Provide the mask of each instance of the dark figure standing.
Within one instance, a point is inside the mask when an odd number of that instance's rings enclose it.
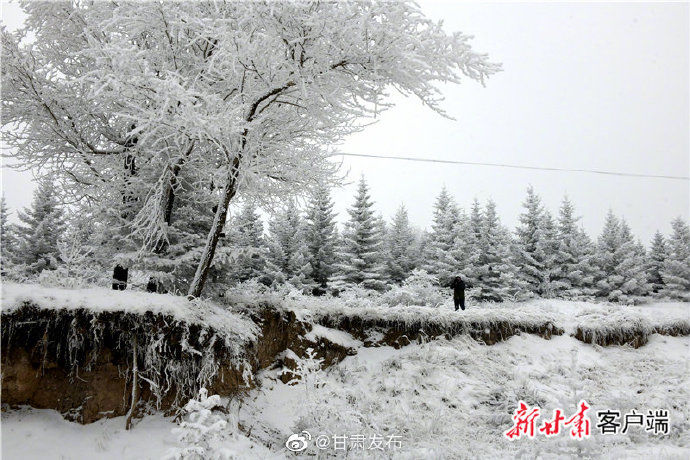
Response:
[[[453,296],[455,308],[455,311],[459,311],[458,310],[459,305],[464,312],[465,308],[465,284],[460,276],[456,276],[453,280],[450,286],[453,290]]]
[[[128,275],[128,268],[123,267],[119,264],[114,267],[113,273],[113,277],[112,290],[125,290],[127,285]]]

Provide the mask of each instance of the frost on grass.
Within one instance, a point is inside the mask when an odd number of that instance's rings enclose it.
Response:
[[[598,305],[600,306],[587,308],[575,315],[575,329],[573,335],[583,342],[605,346],[612,345],[623,345],[628,344],[636,348],[645,345],[649,340],[650,335],[655,333],[673,336],[685,336],[690,335],[690,311],[669,312],[655,307],[623,307],[611,305]]]
[[[493,346],[487,346],[467,337],[437,340],[396,350],[389,347],[361,348],[358,354],[326,370],[314,370],[315,375],[292,386],[270,382],[267,375],[262,394],[256,395],[241,414],[241,422],[255,432],[263,431],[284,442],[290,434],[306,430],[313,435],[401,435],[402,444],[399,449],[381,454],[395,458],[500,458],[517,457],[610,458],[637,457],[647,454],[679,455],[688,446],[690,425],[689,378],[683,363],[690,346],[690,339],[654,336],[646,347],[635,349],[628,347],[594,348],[567,336],[555,337],[548,342],[532,335],[522,335]],[[542,420],[551,416],[553,409],[560,408],[568,415],[574,414],[579,399],[585,399],[592,407],[591,421],[597,423],[593,411],[611,409],[627,412],[631,410],[668,409],[672,420],[671,433],[662,437],[634,428],[627,435],[601,436],[594,427],[590,440],[577,442],[564,433],[555,438],[522,439],[510,442],[502,434],[512,426],[512,415],[519,400],[542,407]],[[354,458],[374,458],[378,452],[358,450],[346,453]],[[306,450],[306,454],[345,457],[343,452],[335,452],[331,447],[328,451]],[[260,411],[256,407],[277,407],[278,415]]]

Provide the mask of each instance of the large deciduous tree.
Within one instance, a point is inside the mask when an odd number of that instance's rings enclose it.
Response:
[[[152,252],[166,247],[181,171],[189,170],[195,187],[209,187],[216,195],[213,219],[188,295],[200,296],[227,220],[228,205],[238,193],[267,197],[302,191],[332,179],[336,168],[326,147],[364,126],[361,120],[391,106],[386,97],[391,88],[419,98],[424,104],[443,115],[438,83],[458,83],[465,77],[482,81],[500,68],[472,50],[468,35],[444,33],[440,23],[428,20],[412,2],[27,2],[22,4],[28,16],[23,28],[14,33],[2,30],[2,80],[3,138],[20,164],[49,169],[78,199],[89,199],[103,206],[128,205],[122,213],[127,228]]]

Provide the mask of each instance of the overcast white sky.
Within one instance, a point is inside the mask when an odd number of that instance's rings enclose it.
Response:
[[[456,120],[445,120],[413,100],[396,96],[397,107],[382,115],[379,122],[348,140],[340,150],[350,152],[506,163],[553,167],[599,169],[637,173],[687,176],[690,171],[689,30],[689,3],[471,3],[424,1],[420,4],[430,17],[444,20],[447,31],[459,30],[474,35],[474,47],[503,63],[504,71],[489,80],[485,89],[471,80],[460,86],[444,87],[445,107]],[[517,170],[478,166],[445,165],[385,160],[346,158],[343,164],[353,182],[364,172],[379,210],[387,219],[404,202],[414,223],[422,227],[430,225],[433,201],[444,183],[462,206],[468,207],[474,197],[495,200],[504,223],[512,228],[516,224],[527,185],[531,183],[554,213],[564,193],[568,193],[576,205],[584,226],[594,236],[600,232],[608,207],[627,218],[634,232],[646,243],[657,228],[668,233],[670,220],[679,214],[688,220],[690,204],[689,181],[605,176],[587,174]],[[3,168],[3,190],[11,209],[30,203],[30,176]],[[342,220],[352,200],[354,184],[335,192],[336,207]],[[3,3],[2,21],[12,29],[22,21],[17,5]]]

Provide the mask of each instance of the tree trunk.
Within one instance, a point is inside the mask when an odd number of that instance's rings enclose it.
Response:
[[[130,430],[132,425],[132,420],[139,398],[138,372],[137,357],[138,352],[137,349],[137,339],[135,334],[133,337],[133,354],[132,385],[131,406],[126,418],[126,430]]]
[[[217,244],[225,225],[229,204],[236,192],[237,176],[239,169],[239,155],[234,160],[219,202],[215,214],[214,220],[208,236],[205,248],[198,266],[193,280],[188,292],[188,298],[192,299],[200,296],[208,276],[211,265],[214,257]]]

